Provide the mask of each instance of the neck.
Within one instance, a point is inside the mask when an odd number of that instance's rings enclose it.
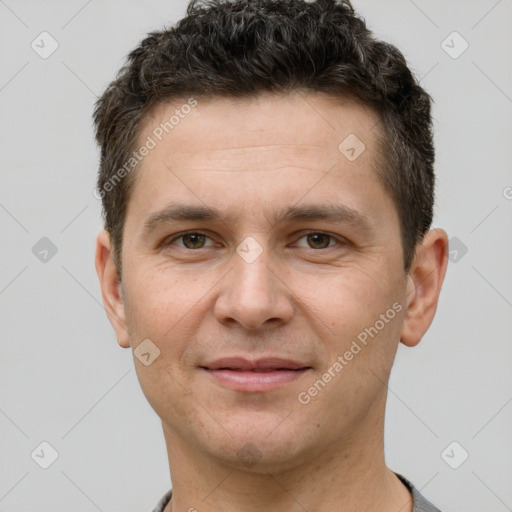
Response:
[[[398,478],[385,464],[383,443],[384,415],[376,421],[369,421],[364,425],[359,425],[357,431],[337,441],[334,445],[302,455],[302,460],[288,461],[286,466],[266,468],[260,467],[241,468],[239,463],[213,458],[208,454],[194,449],[191,443],[163,425],[170,465],[173,487],[172,502],[166,507],[165,512],[186,512],[195,510],[201,512],[255,512],[263,509],[267,512],[318,510],[325,512],[369,512],[377,510],[381,512],[412,512],[412,498],[410,492]]]

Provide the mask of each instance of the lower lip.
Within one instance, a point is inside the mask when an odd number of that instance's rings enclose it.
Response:
[[[255,392],[270,391],[299,378],[309,370],[307,368],[298,370],[280,370],[265,372],[227,370],[212,370],[204,368],[217,382],[224,386],[237,391],[250,392]]]

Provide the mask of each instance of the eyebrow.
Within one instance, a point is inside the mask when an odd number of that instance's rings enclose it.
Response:
[[[273,224],[280,224],[305,221],[324,221],[332,223],[343,223],[355,226],[360,230],[368,233],[372,233],[372,224],[369,218],[357,210],[341,204],[312,204],[314,205],[293,206],[279,210],[270,217],[265,214],[265,218]],[[171,204],[162,210],[152,214],[144,221],[143,234],[148,234],[162,225],[174,222],[217,221],[228,224],[237,217],[231,214],[223,214],[216,208],[205,206],[198,206],[179,204]]]

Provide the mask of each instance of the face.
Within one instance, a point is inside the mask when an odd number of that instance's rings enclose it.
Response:
[[[234,465],[257,459],[276,469],[338,445],[341,439],[354,439],[383,419],[386,385],[399,341],[412,345],[418,342],[432,320],[442,277],[443,236],[437,236],[425,253],[432,268],[441,267],[435,283],[404,272],[399,220],[396,208],[379,180],[376,138],[379,127],[375,113],[357,104],[321,95],[284,96],[263,95],[252,99],[197,99],[197,106],[180,110],[181,103],[161,104],[146,118],[140,134],[141,144],[152,138],[156,143],[139,165],[126,215],[122,250],[123,280],[117,285],[111,257],[113,251],[105,232],[98,237],[97,265],[107,310],[121,345],[147,354],[133,359],[144,395],[162,420],[167,441]],[[168,121],[177,109],[185,113],[161,141],[155,136],[161,123]],[[422,294],[416,291],[430,282]]]

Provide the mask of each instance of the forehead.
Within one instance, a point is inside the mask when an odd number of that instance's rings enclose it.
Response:
[[[286,151],[286,145],[325,151],[335,141],[341,142],[344,137],[352,133],[357,134],[363,139],[367,147],[372,145],[372,140],[380,129],[377,114],[370,108],[351,98],[345,98],[319,93],[294,92],[289,94],[262,93],[256,96],[247,98],[213,97],[182,98],[158,104],[151,109],[142,122],[138,142],[142,142],[150,135],[158,142],[172,142],[175,155],[179,156],[184,143],[189,152],[202,153],[213,150],[229,149],[233,155],[246,151],[248,147],[266,146],[270,149]],[[194,136],[201,131],[202,137]],[[209,136],[204,137],[205,130]]]
[[[240,171],[266,171],[289,166],[295,166],[326,172],[338,163],[360,159],[352,167],[362,165],[377,168],[379,157],[376,142],[381,130],[377,114],[371,109],[350,98],[339,98],[324,94],[297,92],[285,95],[265,93],[251,98],[228,98],[224,97],[202,98],[183,98],[157,104],[142,120],[137,147],[152,146],[135,170],[135,175],[159,162],[179,170],[235,172]]]
[[[156,105],[145,118],[141,126],[138,144],[152,146],[135,170],[135,186],[128,207],[129,214],[134,197],[138,203],[137,214],[163,206],[178,193],[197,203],[205,199],[216,202],[215,207],[228,207],[243,196],[247,203],[263,198],[265,202],[298,200],[302,193],[313,188],[318,192],[322,189],[335,201],[337,190],[343,188],[353,196],[371,195],[371,184],[375,185],[379,180],[376,172],[378,156],[375,139],[380,132],[377,115],[369,108],[349,99],[336,98],[322,94],[293,93],[288,95],[264,94],[249,98],[185,98]],[[222,195],[230,198],[231,204],[221,204]],[[228,189],[239,191],[238,197],[227,193]],[[315,184],[330,175],[319,187]]]

